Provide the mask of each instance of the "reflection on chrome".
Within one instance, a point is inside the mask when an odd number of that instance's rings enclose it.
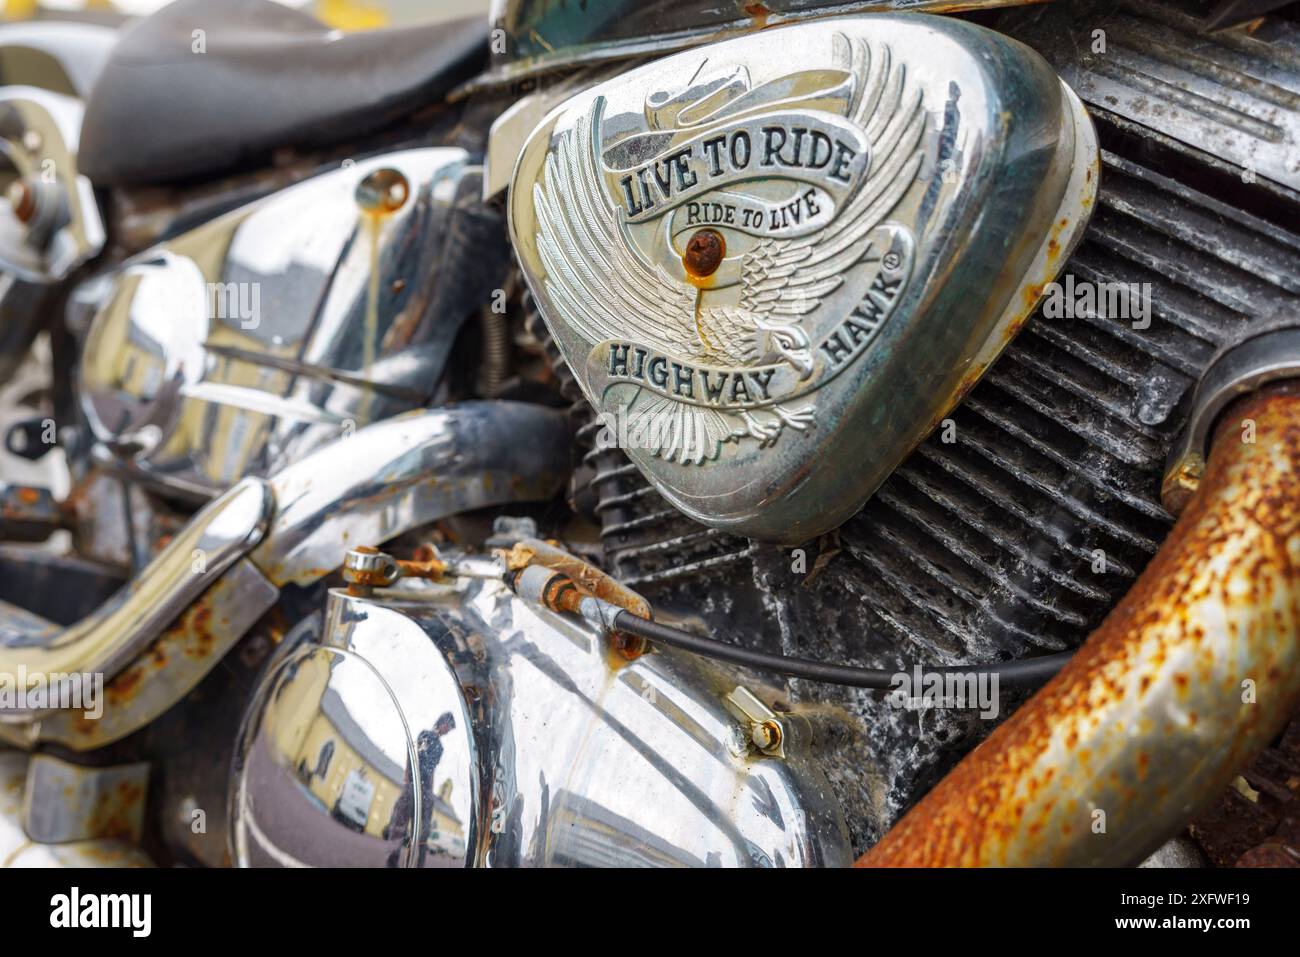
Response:
[[[789,732],[781,760],[756,753],[724,701],[736,678],[666,649],[627,662],[609,652],[605,638],[589,625],[526,604],[494,579],[463,579],[453,586],[414,582],[364,598],[332,590],[320,637],[307,628],[270,671],[255,696],[236,759],[231,827],[235,860],[243,866],[799,866],[846,863],[850,854],[843,821],[815,761],[811,727],[796,713],[781,716]]]
[[[81,403],[94,437],[154,484],[203,498],[244,474],[267,475],[361,426],[419,406],[431,397],[463,318],[461,303],[487,297],[453,258],[466,252],[443,241],[458,221],[457,198],[479,192],[479,176],[463,149],[403,149],[321,175],[233,211],[130,260],[99,303],[81,360]],[[399,205],[377,211],[365,208],[357,192],[369,175],[383,172],[402,177],[408,191]]]
[[[243,824],[254,839],[239,849],[250,863],[298,865],[305,861],[326,866],[405,866],[463,862],[467,846],[464,805],[458,811],[452,800],[459,798],[450,768],[465,768],[464,745],[453,715],[445,711],[411,748],[403,717],[384,683],[362,658],[332,649],[309,648],[284,663],[275,678],[257,738],[247,756],[245,775],[255,784],[256,807],[241,790]],[[414,787],[412,768],[419,768],[420,787]],[[411,839],[416,832],[423,838],[418,845]]]

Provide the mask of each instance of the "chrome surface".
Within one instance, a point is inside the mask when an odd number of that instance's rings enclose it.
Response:
[[[667,0],[651,4],[640,0],[602,0],[599,5],[564,4],[548,0],[494,0],[490,16],[492,24],[503,32],[509,47],[495,56],[492,69],[481,83],[498,83],[541,72],[630,56],[667,53],[701,42],[752,33],[765,27],[833,14],[899,11],[951,12],[1013,6],[1034,0],[835,0],[723,0],[705,5],[696,0]]]
[[[916,15],[879,15],[784,27],[678,54],[586,90],[549,115],[528,140],[516,168],[509,204],[511,235],[530,288],[569,366],[605,423],[604,441],[620,446],[672,505],[698,522],[765,541],[801,543],[844,522],[969,389],[1025,321],[1082,232],[1096,193],[1099,163],[1095,135],[1081,104],[1033,51],[973,24]]]
[[[268,475],[355,429],[425,403],[438,384],[453,339],[477,292],[462,270],[440,268],[453,251],[455,216],[481,192],[478,173],[462,149],[428,149],[392,152],[313,177],[178,236],[132,260],[117,277],[90,326],[79,371],[79,399],[94,436],[135,476],[191,495],[211,495],[245,475]],[[375,204],[367,184],[378,177],[399,179],[405,185],[396,201]]]
[[[95,612],[66,629],[46,633],[34,643],[27,643],[19,633],[9,633],[0,649],[0,674],[12,681],[25,674],[32,681],[39,675],[100,674],[110,679],[182,613],[233,564],[261,540],[270,519],[274,502],[269,484],[259,479],[245,479],[198,513],[130,584],[125,586]],[[40,737],[40,720],[48,709],[8,708],[0,711],[0,735],[14,743],[28,743]]]
[[[479,836],[476,809],[479,771],[468,706],[450,665],[417,624],[397,611],[374,605],[359,605],[332,592],[327,611],[325,645],[306,644],[288,654],[260,685],[235,762],[237,786],[232,798],[234,858],[242,866],[463,866],[472,859]]]
[[[402,577],[403,570],[392,556],[372,548],[368,549],[355,548],[348,551],[345,557],[342,569],[343,578],[352,586],[360,588],[389,587]]]
[[[599,68],[586,69],[547,85],[515,101],[493,122],[490,129],[483,167],[483,199],[488,200],[507,192],[518,159],[529,136],[551,110],[582,89],[618,75],[622,69],[616,65],[607,65]]]
[[[279,508],[265,541],[250,557],[275,585],[308,584],[340,567],[348,549],[355,545],[378,546],[401,533],[466,510],[510,502],[546,500],[558,490],[568,473],[571,437],[564,414],[535,405],[509,402],[466,402],[399,416],[367,427],[288,466],[271,480]]]
[[[52,640],[61,630],[59,626],[28,610],[7,601],[0,601],[0,645],[26,645],[41,644]]]
[[[365,428],[285,469],[270,481],[247,478],[201,511],[128,586],[77,624],[62,630],[20,610],[0,622],[0,676],[101,673],[109,680],[104,715],[87,721],[80,711],[0,711],[0,737],[21,746],[48,740],[82,752],[106,745],[142,728],[192,690],[278,598],[280,585],[307,585],[340,566],[349,541],[380,542],[461,511],[513,501],[543,500],[558,492],[567,470],[569,431],[563,414],[537,406],[511,403],[470,403],[408,414]]]
[[[723,698],[730,711],[744,722],[753,745],[765,754],[776,757],[785,757],[783,745],[785,729],[778,715],[746,688],[739,685]]]
[[[1265,325],[1250,331],[1249,336],[1222,350],[1206,370],[1197,385],[1188,419],[1178,439],[1171,449],[1162,484],[1162,502],[1171,513],[1179,514],[1198,487],[1204,472],[1211,438],[1218,418],[1233,401],[1271,382],[1289,379],[1300,379],[1300,326],[1269,327]]]
[[[27,283],[44,284],[61,280],[104,248],[105,233],[91,183],[78,172],[77,155],[83,106],[73,97],[29,86],[0,87],[0,152],[9,170],[0,175],[0,183],[5,189],[5,198],[0,201],[0,269]]]
[[[447,585],[419,582],[364,598],[331,591],[321,643],[295,648],[259,688],[235,764],[232,830],[237,863],[524,866],[795,866],[844,864],[850,856],[843,821],[812,755],[809,726],[798,714],[783,714],[785,759],[765,756],[750,744],[748,727],[728,710],[723,698],[735,685],[734,677],[704,669],[697,659],[663,650],[628,662],[610,654],[604,634],[585,622],[526,604],[496,579],[466,577]]]
[[[3,750],[0,746],[0,868],[23,867],[83,867],[104,868],[152,866],[150,859],[142,850],[126,841],[115,838],[96,838],[60,844],[46,844],[33,841],[23,829],[23,801],[30,758],[26,753]]]

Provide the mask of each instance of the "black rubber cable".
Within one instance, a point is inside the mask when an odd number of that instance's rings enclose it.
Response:
[[[644,619],[625,611],[613,617],[613,626],[616,630],[708,657],[759,670],[833,684],[876,689],[893,689],[896,685],[895,676],[901,673],[911,674],[913,666],[901,666],[895,670],[872,669],[825,663],[805,658],[754,651],[725,642],[698,636],[664,624]],[[998,674],[999,687],[1038,686],[1056,674],[1072,656],[1072,652],[1005,662],[949,666],[923,666],[923,673],[952,674]]]

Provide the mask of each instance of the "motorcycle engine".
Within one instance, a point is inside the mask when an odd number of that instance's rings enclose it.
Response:
[[[514,46],[442,104],[394,121],[379,140],[308,146],[295,162],[176,191],[113,187],[111,269],[77,278],[54,351],[78,379],[56,396],[75,484],[60,518],[76,539],[77,561],[36,565],[0,584],[0,664],[71,647],[107,672],[110,709],[97,724],[34,709],[0,725],[0,742],[42,752],[0,768],[33,795],[146,782],[155,766],[150,853],[163,860],[262,866],[845,865],[869,851],[1030,693],[995,685],[991,708],[903,706],[874,690],[728,665],[619,631],[621,613],[767,655],[870,669],[1014,663],[1079,648],[1132,589],[1176,523],[1161,486],[1215,360],[1300,306],[1300,92],[1300,24],[1292,11],[1223,33],[1205,30],[1210,1],[977,6],[947,18],[872,19],[819,0],[745,5],[609,3],[623,16],[578,16],[544,0],[504,0],[493,15]],[[672,210],[646,218],[653,183],[619,176],[659,156],[661,196],[698,185],[668,149],[744,125],[793,170],[806,133],[841,152],[803,199],[809,218],[853,208],[881,166],[891,219],[842,241],[859,254],[806,281],[821,298],[883,328],[894,276],[914,309],[872,356],[890,375],[826,368],[808,331],[836,310],[796,298],[753,324],[761,349],[719,356],[700,325],[718,261],[696,275]],[[826,414],[789,407],[710,460],[725,482],[676,464],[621,444],[595,400],[637,343],[648,344],[691,301],[699,340],[655,359],[681,376],[725,368],[787,378],[793,396],[842,403]],[[1191,833],[1216,863],[1240,860],[1259,809],[1219,808]],[[708,188],[766,213],[791,207],[765,171],[744,177],[734,153],[732,178]],[[767,76],[771,50],[797,31],[832,66]],[[76,574],[99,583],[72,607],[40,576]],[[1268,752],[1246,779],[1273,795],[1289,761]],[[684,269],[673,309],[653,310],[664,261]],[[928,41],[950,43],[969,72],[929,70]],[[739,53],[718,76],[693,60],[704,42]],[[78,815],[49,814],[47,843],[70,840]],[[782,508],[814,472],[818,485],[784,529]],[[964,297],[997,322],[963,329]],[[863,2],[856,13],[952,6]],[[762,123],[789,110],[779,150]],[[127,572],[166,587],[115,591]],[[852,188],[831,182],[857,156],[860,179]],[[199,808],[213,809],[211,835],[188,827]],[[606,234],[596,198],[622,205]],[[648,279],[627,263],[664,253]],[[948,362],[945,341],[976,345]],[[735,269],[722,296],[754,278]],[[482,37],[464,30],[467,64]],[[27,560],[5,544],[6,569]]]
[[[695,523],[667,502],[620,450],[602,447],[599,424],[527,295],[525,327],[550,360],[559,392],[573,405],[583,463],[571,487],[571,501],[598,524],[605,568],[666,612],[767,651],[886,668],[898,661],[987,661],[1076,648],[1122,597],[1162,542],[1173,520],[1159,500],[1160,478],[1195,384],[1216,351],[1255,324],[1296,307],[1300,286],[1295,257],[1300,241],[1295,194],[1248,177],[1187,139],[1207,147],[1242,131],[1224,113],[1186,105],[1183,84],[1214,101],[1237,94],[1246,71],[1283,69],[1271,52],[1297,36],[1295,23],[1274,21],[1246,64],[1242,46],[1205,36],[1183,4],[1133,3],[1094,18],[1110,44],[1104,57],[1063,40],[1076,13],[1057,7],[1002,16],[998,26],[1038,50],[1084,98],[1099,136],[1103,166],[1097,204],[1085,234],[1059,280],[1068,298],[1073,283],[1121,283],[1150,293],[1140,318],[1085,311],[1067,316],[1042,306],[949,419],[919,445],[859,512],[835,530],[797,549],[767,545]],[[873,844],[916,799],[991,730],[990,723],[960,710],[907,711],[889,707],[877,693],[791,679],[792,701],[843,709],[862,723],[867,734],[844,738],[825,764],[857,849]],[[1243,74],[1221,72],[1223,63],[1242,63]]]

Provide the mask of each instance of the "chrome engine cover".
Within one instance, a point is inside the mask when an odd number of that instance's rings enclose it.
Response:
[[[519,155],[510,196],[510,233],[530,289],[573,374],[606,425],[602,443],[622,448],[672,506],[698,522],[763,541],[798,544],[836,527],[850,517],[974,384],[1024,323],[1083,231],[1096,193],[1099,162],[1094,130],[1080,102],[1037,54],[1003,36],[968,23],[914,14],[838,18],[783,27],[681,53],[633,70],[574,96],[540,123]]]
[[[213,220],[136,257],[120,272],[90,325],[79,370],[79,400],[95,439],[137,476],[172,489],[207,497],[245,475],[267,476],[308,452],[373,421],[422,405],[439,379],[465,310],[463,304],[486,298],[469,271],[446,257],[466,255],[473,242],[454,227],[459,208],[477,195],[480,174],[463,149],[430,148],[393,152],[325,173]]]
[[[253,700],[234,765],[231,828],[234,858],[240,865],[517,866],[798,866],[847,864],[851,858],[844,821],[813,755],[812,726],[796,713],[781,713],[784,756],[758,754],[724,700],[737,681],[690,656],[662,649],[629,662],[612,654],[598,629],[525,603],[495,579],[460,579],[457,584],[384,591],[369,599],[331,591],[319,641],[305,638],[268,671]]]

